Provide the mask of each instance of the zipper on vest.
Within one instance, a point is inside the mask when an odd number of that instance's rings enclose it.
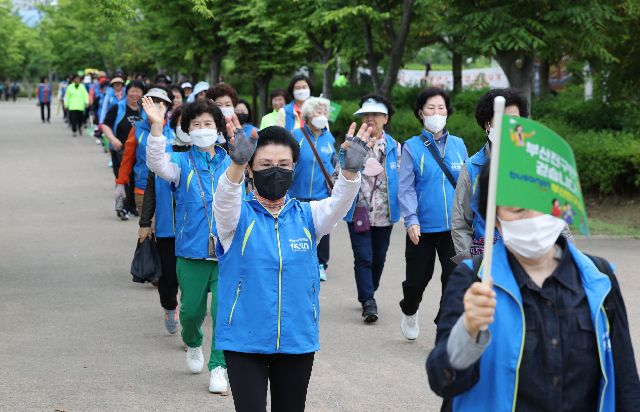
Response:
[[[600,392],[598,410],[600,412],[603,410],[604,404],[604,395],[606,391],[609,381],[607,377],[603,361],[605,353],[608,349],[607,347],[603,348],[601,346],[601,338],[598,331],[598,323],[600,316],[597,316],[595,320],[595,333],[598,339],[596,339],[599,355],[599,362],[604,383]],[[605,300],[611,289],[609,286],[609,289],[604,295],[600,303],[599,308],[599,312],[603,313],[605,318],[607,321],[604,327],[607,333],[608,339],[610,339],[609,332],[610,327],[606,312],[603,305]],[[610,345],[610,340],[609,340],[607,344]]]
[[[231,325],[233,316],[235,309],[241,290],[242,281],[239,281],[237,287],[235,295],[235,297],[230,313],[228,321],[228,324]]]
[[[280,348],[281,326],[281,320],[282,298],[282,271],[283,265],[282,252],[280,242],[279,230],[278,221],[278,217],[275,217],[275,228],[277,240],[279,260],[278,285],[278,310],[277,329],[276,352],[278,352]]]

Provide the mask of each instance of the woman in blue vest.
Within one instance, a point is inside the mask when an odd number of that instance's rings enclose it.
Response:
[[[51,88],[47,77],[43,75],[41,82],[38,86],[37,90],[38,100],[40,106],[41,116],[42,123],[45,123],[45,107],[47,112],[46,122],[50,123],[50,106],[52,98],[51,93]]]
[[[362,184],[354,205],[344,218],[347,221],[354,258],[354,266],[358,300],[362,306],[362,316],[367,324],[378,320],[377,304],[374,295],[378,288],[383,270],[393,225],[400,219],[400,210],[398,198],[398,173],[400,161],[399,143],[384,131],[394,112],[390,102],[381,95],[371,94],[361,98],[360,108],[354,115],[361,117],[363,122],[372,128],[372,138],[362,176]]]
[[[279,110],[276,122],[278,126],[283,127],[289,131],[305,126],[305,121],[302,115],[302,107],[305,101],[311,97],[312,87],[310,80],[304,75],[296,75],[291,80],[288,87],[288,93],[294,99]]]
[[[161,102],[158,110],[150,98],[144,97],[143,106],[152,126],[147,143],[147,153],[146,160],[149,167],[157,176],[171,183],[174,189],[176,225],[175,252],[177,259],[177,274],[180,291],[180,318],[182,338],[187,347],[186,361],[188,370],[193,373],[200,373],[204,364],[202,349],[203,334],[201,327],[206,314],[208,293],[211,293],[212,343],[208,366],[210,372],[209,391],[213,393],[225,393],[228,389],[225,358],[221,351],[215,349],[215,324],[218,305],[218,264],[215,250],[216,230],[212,206],[213,194],[222,175],[230,163],[230,159],[222,148],[215,145],[218,133],[224,126],[224,119],[218,107],[211,100],[198,100],[184,107],[181,122],[181,130],[187,130],[193,145],[187,152],[166,153],[166,139],[163,133],[164,116],[166,109]]]
[[[493,286],[479,282],[483,275],[482,256],[462,262],[451,275],[442,302],[435,347],[427,358],[427,370],[431,389],[446,400],[443,410],[482,412],[537,411],[640,411],[640,387],[625,307],[617,280],[610,265],[604,259],[585,255],[560,235],[566,224],[562,219],[528,209],[498,206],[496,224],[502,238],[494,245],[492,269]],[[488,187],[488,163],[479,178],[479,201],[481,217],[485,216]]]
[[[293,136],[300,146],[300,156],[293,175],[293,182],[288,192],[291,196],[305,202],[324,199],[330,196],[329,186],[323,171],[322,166],[330,177],[334,170],[334,165],[336,161],[335,140],[328,128],[328,116],[330,103],[327,99],[312,97],[304,102],[301,109],[301,116],[304,126],[293,131]],[[320,242],[317,248],[320,277],[323,282],[327,279],[326,272],[330,256],[330,240],[328,234]],[[311,145],[313,145],[320,158],[321,162],[317,160]]]
[[[121,76],[116,75],[109,82],[110,86],[107,90],[103,99],[100,111],[99,124],[102,125],[109,110],[115,105],[119,102],[125,99],[124,80]]]
[[[355,122],[351,127],[340,153],[342,171],[329,198],[320,201],[302,202],[287,195],[300,149],[297,143],[286,129],[276,126],[260,130],[258,139],[247,140],[235,117],[227,123],[232,163],[220,180],[214,201],[214,209],[220,242],[217,249],[220,262],[219,310],[216,331],[216,346],[225,351],[236,411],[266,411],[266,386],[270,386],[272,411],[303,411],[315,353],[319,348],[319,275],[315,250],[318,239],[329,232],[348,210],[360,187],[360,171],[364,164],[371,129],[363,125],[355,138]],[[255,184],[255,191],[247,197],[243,197],[244,173],[247,166]]]
[[[139,242],[155,234],[155,241],[160,258],[162,273],[157,285],[161,305],[164,310],[164,322],[166,330],[171,334],[177,333],[179,324],[178,311],[177,312],[178,284],[176,269],[175,242],[175,231],[176,227],[174,194],[170,183],[156,176],[153,172],[149,170],[139,223]],[[182,115],[182,106],[172,108],[172,116],[170,124],[174,137],[171,149],[167,148],[167,152],[184,152],[190,149],[191,143],[189,135],[183,132],[179,126]]]
[[[451,259],[455,254],[453,243],[451,237],[451,213],[455,186],[459,171],[467,157],[467,150],[462,139],[449,133],[445,128],[447,119],[452,113],[449,96],[440,88],[430,87],[421,92],[417,98],[414,109],[415,116],[420,122],[423,128],[420,134],[409,139],[404,143],[399,178],[399,201],[407,232],[405,253],[406,263],[406,279],[403,283],[403,298],[400,305],[402,311],[401,330],[406,339],[413,340],[419,336],[418,310],[424,291],[432,277],[437,253],[442,269],[441,280],[443,292],[446,286],[447,278],[455,266]]]

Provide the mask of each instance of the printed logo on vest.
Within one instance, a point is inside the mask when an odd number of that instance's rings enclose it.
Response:
[[[293,253],[294,252],[309,252],[311,249],[311,244],[308,238],[304,237],[305,238],[293,239],[289,239],[290,247]]]

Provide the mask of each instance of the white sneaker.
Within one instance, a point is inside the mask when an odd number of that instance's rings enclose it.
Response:
[[[194,348],[188,347],[186,355],[186,361],[188,369],[193,373],[196,374],[201,372],[203,368],[204,363],[204,359],[202,351],[202,346]]]
[[[323,264],[319,264],[319,267],[320,281],[326,281],[327,279],[327,277],[325,269]]]
[[[419,333],[418,316],[418,311],[414,315],[408,316],[403,314],[401,322],[401,330],[404,337],[409,340],[414,340],[418,337]]]
[[[228,383],[226,375],[226,369],[220,366],[215,368],[210,372],[210,376],[209,391],[212,393],[226,393],[228,390]]]

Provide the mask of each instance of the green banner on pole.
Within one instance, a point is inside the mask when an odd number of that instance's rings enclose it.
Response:
[[[335,122],[342,108],[342,106],[338,104],[331,100],[330,105],[330,110],[329,119],[331,122]]]
[[[502,124],[499,167],[496,194],[496,205],[531,209],[563,219],[573,228],[588,236],[587,216],[574,155],[570,146],[563,138],[542,124],[528,119],[504,115]]]

